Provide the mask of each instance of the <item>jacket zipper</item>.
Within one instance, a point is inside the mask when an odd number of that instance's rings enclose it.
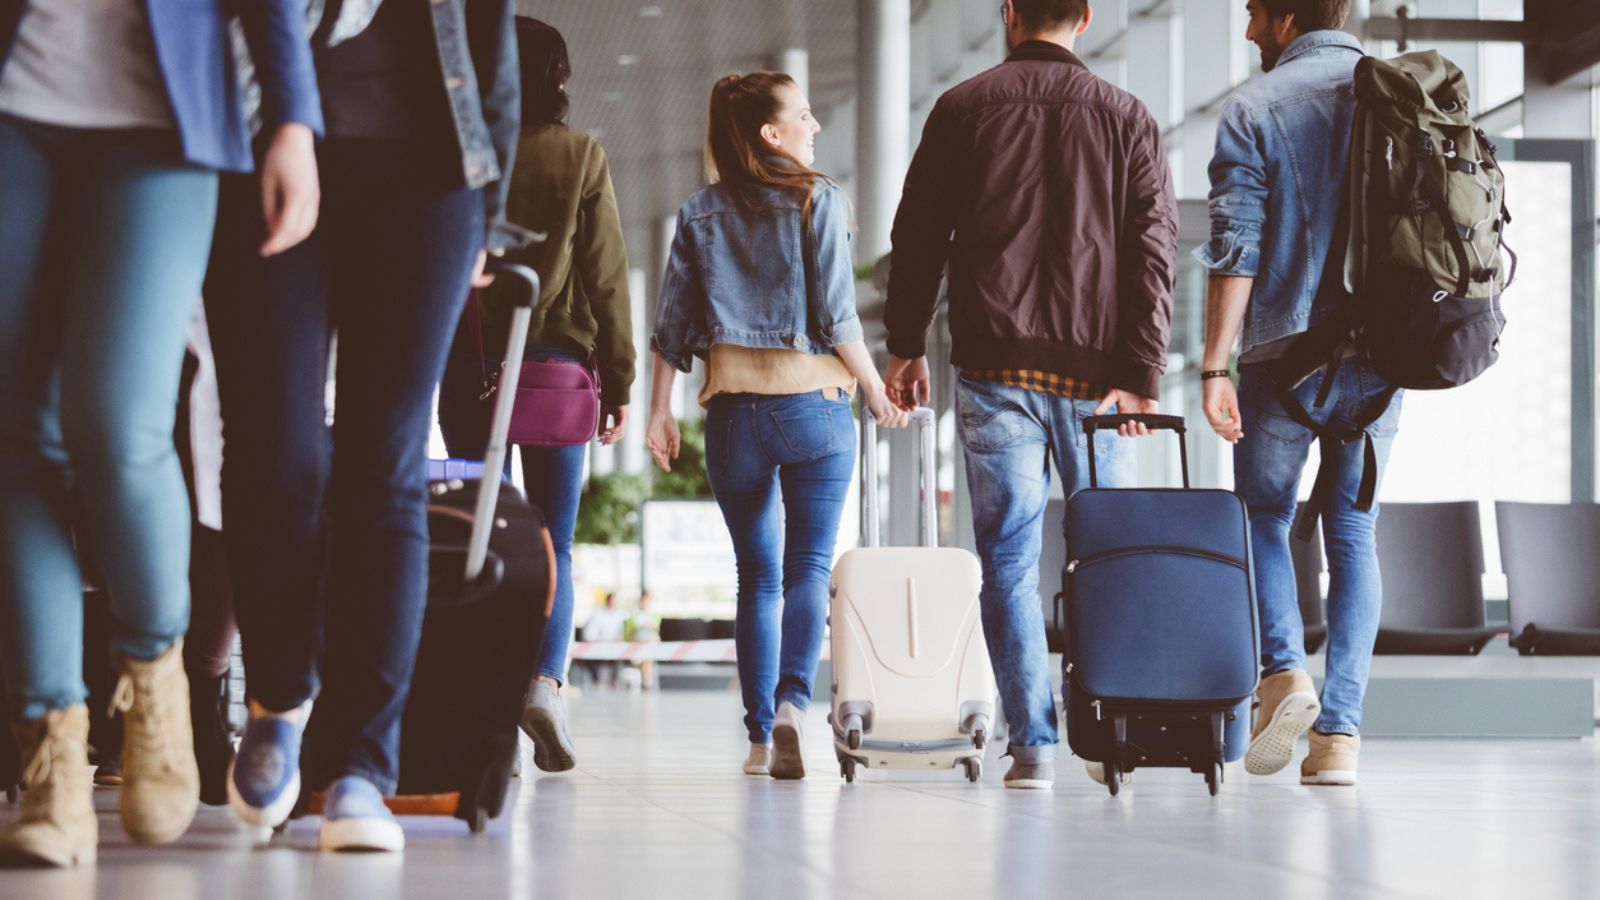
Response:
[[[1166,545],[1144,545],[1103,551],[1068,561],[1066,573],[1071,575],[1080,567],[1110,559],[1131,555],[1150,554],[1180,555],[1206,559],[1231,565],[1243,569],[1249,568],[1244,559],[1227,554],[1197,548]]]

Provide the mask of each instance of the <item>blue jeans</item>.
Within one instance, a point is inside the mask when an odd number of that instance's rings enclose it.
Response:
[[[712,399],[706,421],[707,474],[733,541],[738,567],[736,650],[747,732],[752,743],[767,743],[777,705],[786,701],[808,709],[826,623],[830,579],[839,524],[853,473],[856,445],[853,415],[848,398],[829,399],[820,392],[788,396],[720,395]],[[780,489],[784,514],[779,516]]]
[[[1009,754],[1018,762],[1028,764],[1054,759],[1058,730],[1039,587],[1039,567],[1044,513],[1049,496],[1050,461],[1053,457],[1067,496],[1088,485],[1088,441],[1080,423],[1094,411],[1098,401],[1080,401],[973,379],[963,374],[957,382],[956,405],[959,434],[964,448],[969,491],[972,499],[975,535],[983,572],[980,600],[983,626],[1009,730]],[[1136,461],[1131,442],[1111,434],[1097,438],[1096,461],[1100,485],[1120,488],[1133,483]]]
[[[51,127],[0,116],[0,574],[0,637],[13,710],[28,720],[83,701],[83,596],[69,497],[75,495],[82,513],[79,537],[94,545],[116,623],[112,650],[137,659],[154,659],[185,633],[188,623],[189,504],[172,437],[187,324],[198,302],[218,202],[216,173],[184,163],[175,134],[159,131],[93,131]]]
[[[556,448],[520,446],[527,499],[544,513],[556,560],[554,603],[541,640],[535,675],[566,681],[567,655],[573,634],[572,550],[576,521],[584,484],[584,470],[589,448],[588,443]],[[448,453],[454,458],[481,459],[485,453],[489,428],[489,405],[479,399],[482,388],[479,351],[476,334],[464,327],[457,329],[440,394],[439,418]],[[540,346],[529,348],[524,359],[581,362],[576,357],[553,348]]]
[[[332,140],[318,147],[323,193],[318,227],[306,242],[273,258],[261,259],[262,221],[257,177],[228,177],[206,298],[224,420],[225,455],[222,482],[226,540],[250,696],[271,711],[289,710],[317,696],[306,753],[312,788],[321,789],[338,777],[357,774],[390,793],[398,780],[401,723],[424,619],[428,546],[426,460],[434,396],[484,233],[482,193],[442,183],[430,155],[404,142]],[[336,412],[330,435],[325,406],[330,340],[337,333]]]
[[[1243,366],[1238,391],[1244,438],[1234,449],[1235,488],[1248,505],[1261,625],[1262,661],[1265,675],[1304,667],[1304,636],[1289,542],[1301,478],[1315,434],[1289,417],[1276,395],[1272,380],[1257,366]],[[1380,615],[1382,591],[1375,542],[1377,506],[1367,513],[1353,508],[1364,466],[1364,442],[1321,439],[1321,466],[1334,466],[1334,485],[1321,521],[1330,580],[1327,610],[1329,636],[1321,715],[1314,726],[1319,732],[1357,734]],[[1354,357],[1341,363],[1325,406],[1311,408],[1325,374],[1319,371],[1293,391],[1316,422],[1349,425],[1371,398],[1387,389],[1389,384]],[[1396,436],[1402,403],[1399,395],[1371,427],[1380,473]]]

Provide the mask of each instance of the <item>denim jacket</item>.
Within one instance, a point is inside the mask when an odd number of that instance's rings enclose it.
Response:
[[[830,181],[819,180],[813,192],[809,241],[802,237],[802,202],[779,188],[760,188],[753,210],[740,207],[728,189],[714,184],[695,193],[681,207],[659,301],[651,347],[676,368],[689,372],[693,356],[707,357],[711,346],[721,343],[753,348],[800,350],[827,356],[834,346],[864,339],[858,316],[849,243],[848,204],[842,189]]]
[[[514,0],[348,0],[340,5],[328,42],[334,45],[357,35],[369,24],[381,2],[428,2],[444,85],[450,103],[455,135],[462,157],[462,183],[470,189],[484,188],[486,249],[495,254],[526,245],[533,235],[505,220],[505,205],[520,129],[520,68],[513,22]],[[254,119],[261,99],[251,61],[236,33],[235,43],[247,117]],[[327,10],[329,0],[305,0],[307,34],[315,34]]]
[[[1240,87],[1222,107],[1215,154],[1209,166],[1211,239],[1194,253],[1216,275],[1255,277],[1240,351],[1308,330],[1326,311],[1316,299],[1345,184],[1355,101],[1352,88],[1355,66],[1364,53],[1358,39],[1342,31],[1319,30],[1298,37],[1284,52],[1275,70]]]

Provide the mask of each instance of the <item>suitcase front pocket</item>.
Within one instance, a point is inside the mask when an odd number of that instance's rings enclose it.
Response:
[[[1112,549],[1071,561],[1066,572],[1070,649],[1074,679],[1087,694],[1106,699],[1196,702],[1237,700],[1252,693],[1256,681],[1255,618],[1247,560],[1205,549],[1176,546],[1141,546]]]

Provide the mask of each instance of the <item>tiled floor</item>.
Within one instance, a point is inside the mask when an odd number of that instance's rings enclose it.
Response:
[[[987,897],[1534,898],[1600,898],[1600,760],[1595,741],[1369,741],[1359,789],[1301,788],[1290,771],[1262,780],[1233,771],[1220,797],[1209,798],[1199,777],[1173,771],[1139,771],[1133,788],[1115,800],[1085,779],[1075,760],[1062,760],[1054,793],[1004,791],[998,781],[1008,761],[992,759],[982,785],[969,785],[954,772],[901,776],[870,772],[848,787],[837,778],[820,708],[806,737],[813,776],[798,784],[738,775],[743,750],[736,695],[672,691],[660,695],[590,694],[572,704],[582,767],[566,776],[526,777],[510,813],[477,838],[453,820],[407,820],[410,846],[403,858],[324,856],[313,851],[315,821],[300,822],[270,845],[255,848],[224,810],[205,809],[186,839],[158,850],[131,847],[120,832],[113,791],[101,792],[103,840],[99,867],[81,872],[0,872],[0,898],[355,898],[604,897],[652,898]]]

